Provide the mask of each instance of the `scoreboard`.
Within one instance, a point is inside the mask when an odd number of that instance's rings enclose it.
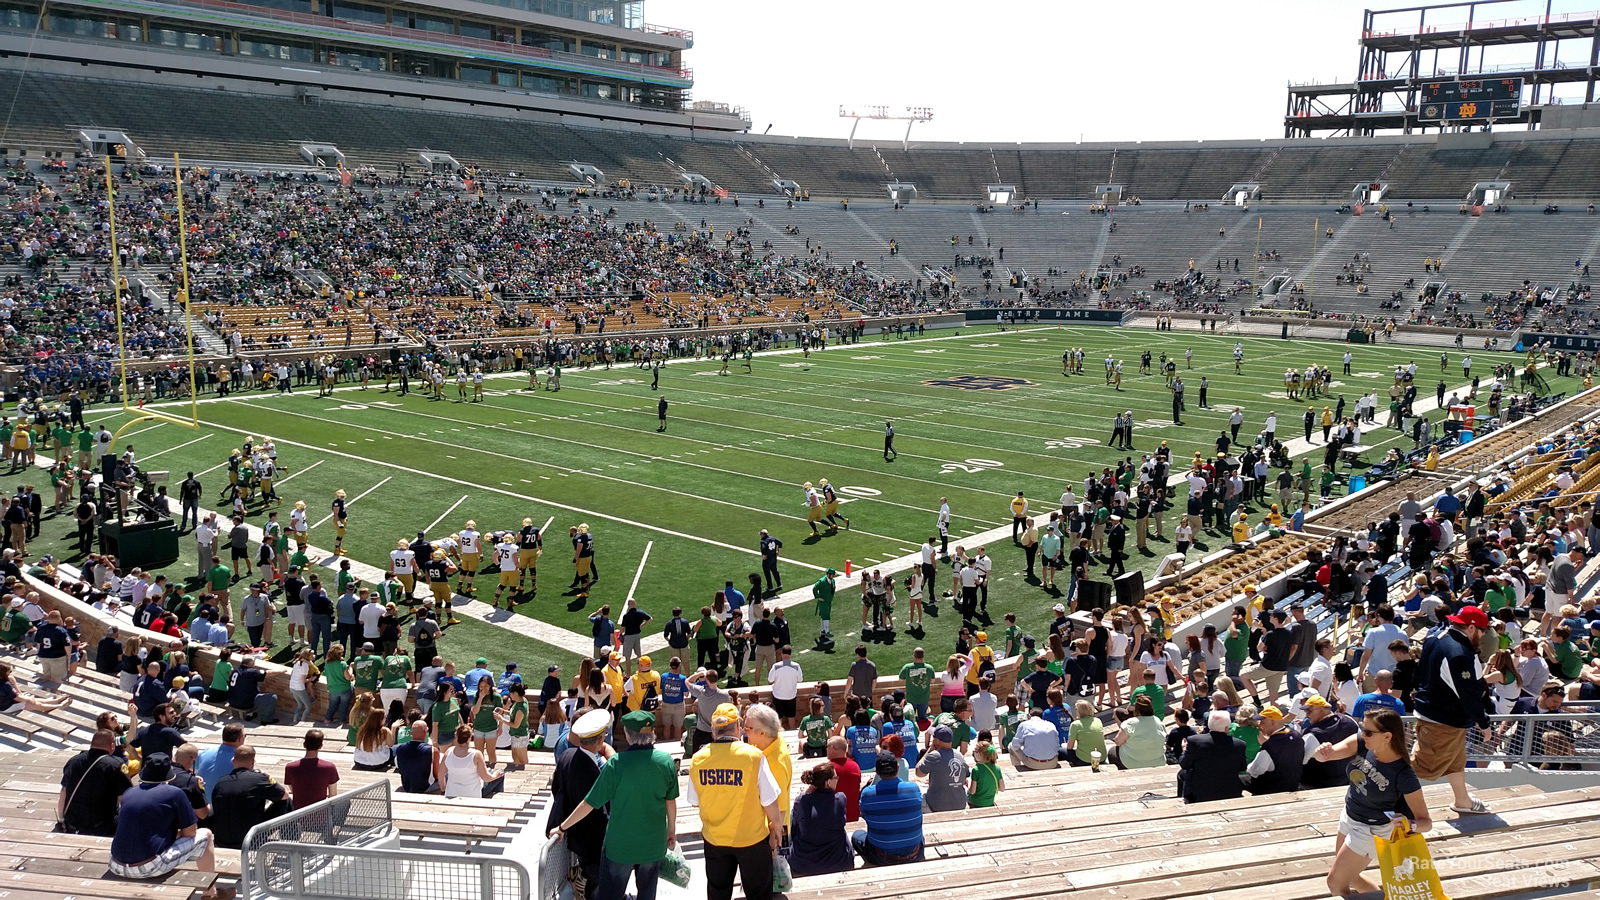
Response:
[[[1487,120],[1517,116],[1520,112],[1520,102],[1523,79],[1519,78],[1460,80],[1425,82],[1418,85],[1418,118],[1425,121]]]

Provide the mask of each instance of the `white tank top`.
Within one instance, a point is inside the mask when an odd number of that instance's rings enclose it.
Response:
[[[389,763],[392,757],[392,748],[381,745],[371,750],[364,750],[357,744],[352,744],[352,757],[354,763],[366,765],[383,765]]]
[[[478,751],[472,750],[464,755],[457,755],[453,749],[444,755],[447,778],[445,798],[481,798],[483,785],[477,770]]]

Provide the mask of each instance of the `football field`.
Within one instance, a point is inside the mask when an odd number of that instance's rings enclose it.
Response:
[[[662,369],[660,391],[650,390],[650,371],[627,366],[564,371],[561,391],[527,390],[525,373],[491,374],[483,403],[457,402],[453,383],[442,401],[348,384],[319,399],[315,386],[201,399],[199,432],[171,424],[140,423],[117,442],[134,444],[141,468],[171,471],[170,491],[192,470],[205,486],[204,508],[223,510],[227,455],[249,436],[274,439],[279,450],[282,521],[297,499],[307,503],[314,562],[331,581],[333,534],[329,503],[340,488],[351,502],[345,548],[364,573],[381,572],[398,539],[447,536],[472,518],[483,533],[547,523],[538,592],[509,612],[486,613],[481,602],[440,643],[447,657],[468,664],[478,655],[519,660],[530,678],[548,661],[570,664],[589,642],[588,616],[607,603],[617,618],[630,594],[655,617],[654,635],[676,605],[693,618],[727,579],[742,587],[761,566],[756,544],[763,527],[783,542],[783,588],[805,588],[831,566],[841,572],[834,613],[835,650],[816,647],[817,617],[807,601],[787,614],[807,677],[842,676],[859,633],[859,605],[842,572],[907,556],[933,532],[941,496],[953,511],[952,542],[1010,523],[1009,503],[1019,490],[1046,517],[1066,486],[1123,458],[1170,444],[1177,472],[1196,451],[1209,456],[1233,406],[1244,409],[1243,440],[1258,432],[1269,409],[1279,414],[1279,436],[1299,438],[1305,405],[1283,397],[1284,368],[1320,363],[1339,371],[1346,344],[1245,337],[1243,375],[1234,375],[1233,338],[1112,328],[1030,328],[1001,332],[990,326],[908,341],[865,341],[803,356],[793,349],[756,355],[751,373],[736,359],[722,376],[720,361],[676,361]],[[1385,407],[1395,365],[1418,363],[1419,400],[1430,400],[1441,376],[1453,391],[1464,384],[1456,351],[1442,377],[1437,348],[1355,345],[1351,376],[1336,375],[1328,406],[1376,388]],[[1016,612],[1025,631],[1042,631],[1056,597],[1022,580],[1023,561],[1007,530],[987,547],[995,562],[989,613]],[[878,637],[900,649],[882,654],[896,668],[918,643],[937,661],[950,651],[958,623],[945,602],[920,634],[905,634],[903,590],[896,636]],[[801,484],[825,478],[837,488],[850,528],[814,537],[806,523]],[[1139,355],[1144,349],[1176,357],[1189,399],[1183,426],[1172,423],[1170,394],[1160,374],[1138,375]],[[568,528],[590,526],[599,578],[587,600],[574,596]],[[1113,414],[1134,413],[1136,452],[1124,453],[1107,447]],[[1373,428],[1362,436],[1376,460],[1389,445],[1412,446],[1396,431]],[[1129,540],[1129,567],[1151,568],[1172,545],[1157,541],[1142,555]],[[1085,375],[1063,376],[1060,357],[1069,346],[1086,350]],[[1125,362],[1120,391],[1104,384],[1103,361],[1108,352]],[[194,542],[185,534],[177,574],[194,574]],[[45,542],[60,549],[69,521],[46,521]],[[893,421],[898,459],[884,461],[884,422]],[[486,554],[478,597],[491,598],[496,579]],[[1478,375],[1513,356],[1483,353],[1473,363]],[[668,430],[657,432],[657,399],[670,403]],[[1209,376],[1209,410],[1197,408],[1200,376]],[[115,431],[126,414],[90,411]],[[1571,380],[1551,377],[1553,391],[1571,390]],[[249,522],[265,523],[266,509],[256,505]],[[187,403],[156,408],[185,416]]]

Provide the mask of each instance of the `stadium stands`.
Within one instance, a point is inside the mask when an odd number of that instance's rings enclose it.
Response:
[[[1593,233],[1567,216],[1458,215],[1459,197],[1476,180],[1510,179],[1521,198],[1582,196],[1589,186],[1574,175],[1600,154],[1600,142],[1548,132],[1510,137],[1484,149],[1442,149],[1424,140],[1319,141],[1113,148],[1065,146],[848,148],[826,141],[697,139],[421,110],[378,108],[229,91],[145,86],[137,122],[94,80],[39,74],[0,77],[0,85],[26,94],[10,133],[36,155],[10,165],[4,201],[23,226],[0,251],[27,306],[5,348],[12,360],[86,345],[104,354],[111,316],[99,299],[60,322],[50,311],[107,277],[103,205],[97,171],[35,164],[38,151],[73,149],[72,125],[122,126],[159,162],[169,150],[216,168],[195,173],[189,207],[194,298],[207,304],[292,305],[269,314],[204,306],[217,337],[249,350],[278,346],[311,328],[357,344],[415,336],[418,298],[496,294],[522,313],[453,300],[447,339],[537,334],[539,320],[576,324],[567,304],[594,305],[644,292],[691,291],[701,295],[816,298],[865,314],[925,313],[943,300],[929,292],[929,270],[944,270],[970,301],[1172,306],[1165,293],[1193,268],[1203,283],[1185,288],[1175,306],[1237,312],[1262,304],[1459,327],[1588,329],[1592,318],[1565,290],[1582,286]],[[129,313],[133,346],[150,359],[182,349],[182,333],[158,297],[173,295],[175,253],[168,230],[150,224],[171,213],[172,195],[157,173],[124,177],[119,207],[125,274],[153,287]],[[307,183],[296,143],[307,138],[339,145],[356,173],[354,189]],[[479,169],[470,190],[450,176],[395,175],[421,145],[444,149]],[[1390,184],[1389,219],[1347,216],[1326,208],[1348,199],[1351,185],[1379,178]],[[329,234],[353,221],[385,222],[409,233],[380,244],[343,246],[305,236]],[[679,169],[703,174],[732,194],[720,203],[659,202],[679,186]],[[975,213],[984,184],[1011,183],[1043,205]],[[877,198],[891,177],[917,184],[923,198],[970,201],[975,205],[917,203],[898,209]],[[1240,181],[1260,182],[1270,203],[1247,210],[1209,202]],[[1123,183],[1131,202],[1104,216],[1087,210],[1092,186]],[[769,183],[774,174],[798,180],[815,200],[780,205]],[[597,165],[609,182],[575,196],[572,160]],[[1291,294],[1257,299],[1254,290],[1277,275]],[[587,268],[555,263],[579,246],[595,256]],[[34,360],[34,372],[60,378],[63,360]],[[749,324],[781,317],[782,309],[744,309]],[[203,122],[238,122],[224,134],[209,134]],[[1419,296],[1429,281],[1445,285],[1435,300]],[[1114,280],[1103,292],[1089,282],[1102,274]],[[1422,260],[1440,260],[1443,271],[1422,272]],[[554,234],[535,235],[561,215]]]
[[[577,160],[598,167],[609,180],[678,187],[678,165],[734,193],[775,195],[769,171],[796,181],[818,201],[877,199],[890,179],[916,184],[921,198],[979,203],[986,184],[1013,183],[1026,198],[1085,200],[1096,184],[1117,183],[1142,200],[1216,201],[1232,183],[1259,182],[1270,201],[1340,202],[1357,184],[1383,179],[1395,198],[1458,201],[1476,181],[1509,180],[1522,200],[1567,200],[1594,195],[1586,175],[1600,155],[1600,141],[1542,132],[1503,136],[1489,149],[1438,149],[1430,137],[1173,146],[977,145],[874,146],[747,136],[739,139],[612,131],[550,122],[407,108],[384,109],[333,100],[141,85],[136,113],[102,82],[51,74],[27,74],[7,139],[36,150],[76,150],[69,126],[121,127],[154,156],[180,151],[196,161],[298,165],[297,142],[311,140],[337,145],[354,165],[416,165],[415,147],[445,150],[466,164],[558,182],[574,181],[566,165]],[[18,91],[18,75],[6,72],[0,79],[0,90]]]

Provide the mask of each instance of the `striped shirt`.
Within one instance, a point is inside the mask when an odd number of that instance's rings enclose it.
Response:
[[[863,788],[860,797],[860,812],[867,825],[867,839],[872,846],[891,855],[911,854],[922,842],[922,798],[920,790],[915,784],[895,778],[888,778]]]

